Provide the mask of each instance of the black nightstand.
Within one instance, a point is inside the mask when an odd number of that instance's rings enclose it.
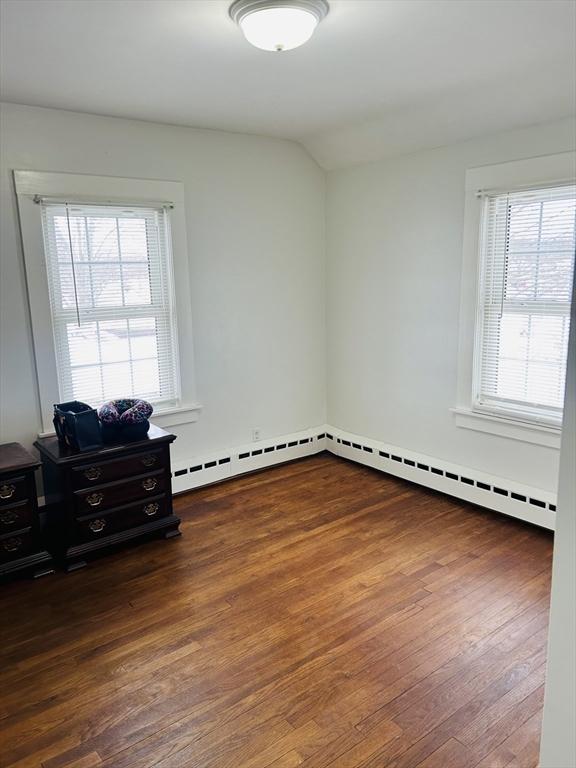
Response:
[[[93,451],[76,452],[59,443],[56,437],[38,439],[35,444],[41,455],[47,510],[47,527],[51,550],[57,559],[70,571],[85,566],[87,558],[124,542],[159,534],[167,538],[178,536],[180,519],[173,515],[171,485],[170,444],[177,438],[152,424],[145,440],[118,445],[108,445]]]
[[[53,572],[53,560],[42,540],[38,511],[37,494],[34,474],[40,463],[18,443],[8,443],[0,446],[0,576],[28,573],[36,577]]]

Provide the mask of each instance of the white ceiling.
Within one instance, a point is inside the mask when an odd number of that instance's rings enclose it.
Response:
[[[169,123],[278,136],[301,141],[324,167],[331,168],[465,139],[488,133],[560,118],[576,113],[576,2],[572,0],[330,0],[331,11],[306,46],[279,54],[263,52],[250,46],[227,15],[228,0],[2,0],[2,97],[6,101]]]

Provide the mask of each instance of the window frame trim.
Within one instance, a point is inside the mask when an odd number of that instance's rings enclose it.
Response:
[[[158,205],[159,200],[171,203],[170,220],[170,243],[174,281],[174,299],[177,321],[176,326],[177,366],[179,373],[180,402],[155,411],[153,420],[161,426],[168,426],[197,420],[201,409],[196,400],[192,327],[191,295],[186,234],[184,186],[181,182],[20,170],[13,170],[13,176],[17,200],[26,274],[27,291],[31,321],[39,402],[40,435],[53,434],[53,404],[60,399],[44,244],[40,206],[35,201],[38,197],[63,198],[67,201],[80,203],[93,202],[115,205],[119,203],[148,206]]]
[[[560,445],[561,425],[532,421],[514,413],[499,414],[476,406],[476,373],[478,364],[476,339],[481,310],[479,298],[483,279],[483,262],[480,249],[485,225],[483,214],[486,193],[493,194],[576,182],[576,152],[573,151],[472,168],[466,170],[460,313],[456,405],[451,409],[457,426],[559,449]]]

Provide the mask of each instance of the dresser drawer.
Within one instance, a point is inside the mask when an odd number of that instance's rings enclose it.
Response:
[[[97,486],[92,489],[86,489],[74,493],[77,516],[95,513],[101,509],[108,509],[143,498],[150,497],[163,492],[166,486],[166,473],[162,470],[158,470],[123,481]]]
[[[157,495],[148,499],[142,500],[136,504],[131,504],[104,511],[100,514],[94,514],[78,517],[76,521],[76,542],[84,542],[106,537],[108,535],[143,525],[151,521],[171,514],[171,508],[166,497],[161,495]]]
[[[11,532],[7,535],[0,536],[0,563],[4,563],[24,557],[35,550],[35,540],[31,528],[27,528]]]
[[[163,450],[156,449],[114,459],[80,465],[73,467],[71,472],[73,489],[83,489],[121,479],[126,479],[146,472],[160,469],[163,465]]]
[[[32,508],[29,501],[27,500],[9,506],[4,506],[0,507],[0,536],[10,531],[27,527],[32,524],[33,514]]]
[[[22,475],[18,476],[4,477],[0,480],[0,508],[26,499],[28,495],[26,477]]]
[[[45,496],[49,507],[43,520],[44,528],[57,556],[65,562],[67,570],[75,570],[84,565],[92,556],[109,550],[123,542],[154,534],[169,537],[177,535],[180,521],[173,513],[172,506],[170,459],[170,446],[176,437],[152,424],[146,437],[133,443],[109,444],[88,453],[75,452],[58,442],[56,437],[39,438],[34,445],[41,454]]]

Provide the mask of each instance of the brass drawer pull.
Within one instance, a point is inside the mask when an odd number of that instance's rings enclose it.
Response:
[[[95,492],[86,496],[86,501],[91,507],[95,507],[100,505],[105,495],[99,492]]]
[[[15,485],[11,484],[4,484],[0,486],[0,499],[7,499],[11,498],[14,494],[16,490]]]
[[[106,520],[102,519],[95,519],[90,522],[89,525],[90,530],[95,533],[98,533],[103,531],[106,525]]]
[[[158,512],[159,508],[159,504],[155,503],[152,503],[145,505],[143,509],[144,513],[148,516],[153,516]]]
[[[4,512],[0,512],[0,522],[5,525],[12,525],[19,517],[18,513],[14,511],[9,510]]]
[[[2,542],[3,549],[8,552],[15,552],[21,547],[22,543],[22,539],[19,537],[12,537]]]
[[[142,485],[143,489],[147,491],[151,491],[155,489],[158,483],[158,482],[156,478],[148,478],[142,481]]]
[[[83,473],[85,478],[91,481],[98,479],[101,476],[102,472],[101,468],[96,466],[87,468]]]
[[[157,461],[157,457],[154,455],[146,455],[141,458],[141,462],[145,467],[149,467],[154,465]]]

